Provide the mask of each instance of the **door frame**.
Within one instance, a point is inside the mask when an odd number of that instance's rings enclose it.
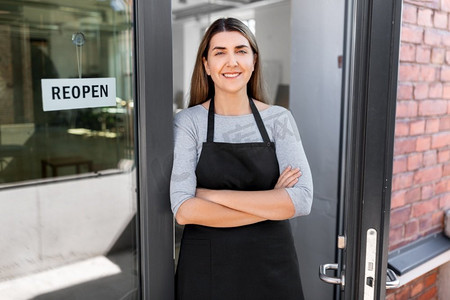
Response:
[[[137,164],[138,176],[137,180],[138,208],[138,272],[140,280],[139,289],[140,299],[174,299],[174,277],[173,216],[170,208],[169,193],[170,176],[172,165],[173,143],[173,131],[172,58],[172,20],[171,1],[163,0],[134,0],[135,49],[134,68],[136,122],[135,127],[135,135],[137,143]]]
[[[386,274],[387,265],[394,131],[401,15],[402,0],[387,1],[349,0],[347,8],[347,20],[351,20],[346,27],[346,43],[345,56],[350,58],[344,65],[343,95],[348,95],[345,149],[344,156],[342,192],[344,196],[343,218],[339,221],[343,223],[343,232],[348,244],[342,254],[343,270],[346,280],[344,299],[363,299],[364,283],[365,231],[373,227],[378,233],[376,274]],[[140,299],[174,299],[173,218],[169,201],[169,184],[173,150],[172,116],[172,51],[166,51],[172,49],[171,14],[171,0],[134,0],[135,48],[135,81],[136,125],[138,185],[138,248],[140,283]],[[377,276],[375,283],[375,299],[385,298],[385,276]]]
[[[346,131],[346,145],[343,184],[344,205],[343,232],[347,242],[342,258],[343,264],[342,270],[346,283],[342,298],[346,300],[357,299],[364,299],[367,229],[372,228],[377,231],[377,245],[375,270],[374,299],[385,299],[385,293],[387,266],[393,154],[398,65],[402,4],[402,0],[386,1],[352,0],[347,2],[346,56],[351,59],[345,64],[343,94],[348,96],[348,121]]]

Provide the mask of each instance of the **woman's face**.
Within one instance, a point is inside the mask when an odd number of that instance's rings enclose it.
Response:
[[[210,75],[215,85],[215,93],[237,93],[242,92],[246,93],[247,84],[253,72],[256,59],[256,54],[254,54],[247,39],[241,33],[234,31],[216,33],[211,39],[207,59],[203,58],[204,67],[208,75]]]

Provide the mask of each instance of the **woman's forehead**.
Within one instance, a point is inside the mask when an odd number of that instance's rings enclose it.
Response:
[[[210,49],[213,49],[215,47],[235,47],[243,45],[250,46],[249,42],[246,37],[243,36],[240,32],[234,31],[223,31],[225,32],[220,32],[216,34],[211,38],[210,45]]]

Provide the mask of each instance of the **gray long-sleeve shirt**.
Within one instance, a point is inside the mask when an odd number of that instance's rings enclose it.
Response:
[[[208,110],[200,104],[183,110],[174,116],[174,159],[170,187],[171,206],[174,216],[183,202],[195,196],[197,183],[195,171],[202,149],[203,142],[206,142],[207,130]],[[311,209],[313,194],[313,185],[311,173],[307,159],[305,155],[300,136],[294,119],[289,110],[279,106],[272,106],[259,112],[260,113],[270,139],[274,143],[281,173],[287,166],[300,167],[302,175],[294,186],[286,189],[295,207],[295,213],[294,217],[309,214]],[[252,114],[236,116],[226,116],[215,114],[215,121],[214,142],[221,142],[232,143],[263,142],[262,138]]]

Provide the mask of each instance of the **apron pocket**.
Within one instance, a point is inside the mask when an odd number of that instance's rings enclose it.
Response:
[[[210,300],[211,294],[211,244],[210,240],[196,240],[184,239],[181,247],[180,256],[176,276],[176,300]]]

